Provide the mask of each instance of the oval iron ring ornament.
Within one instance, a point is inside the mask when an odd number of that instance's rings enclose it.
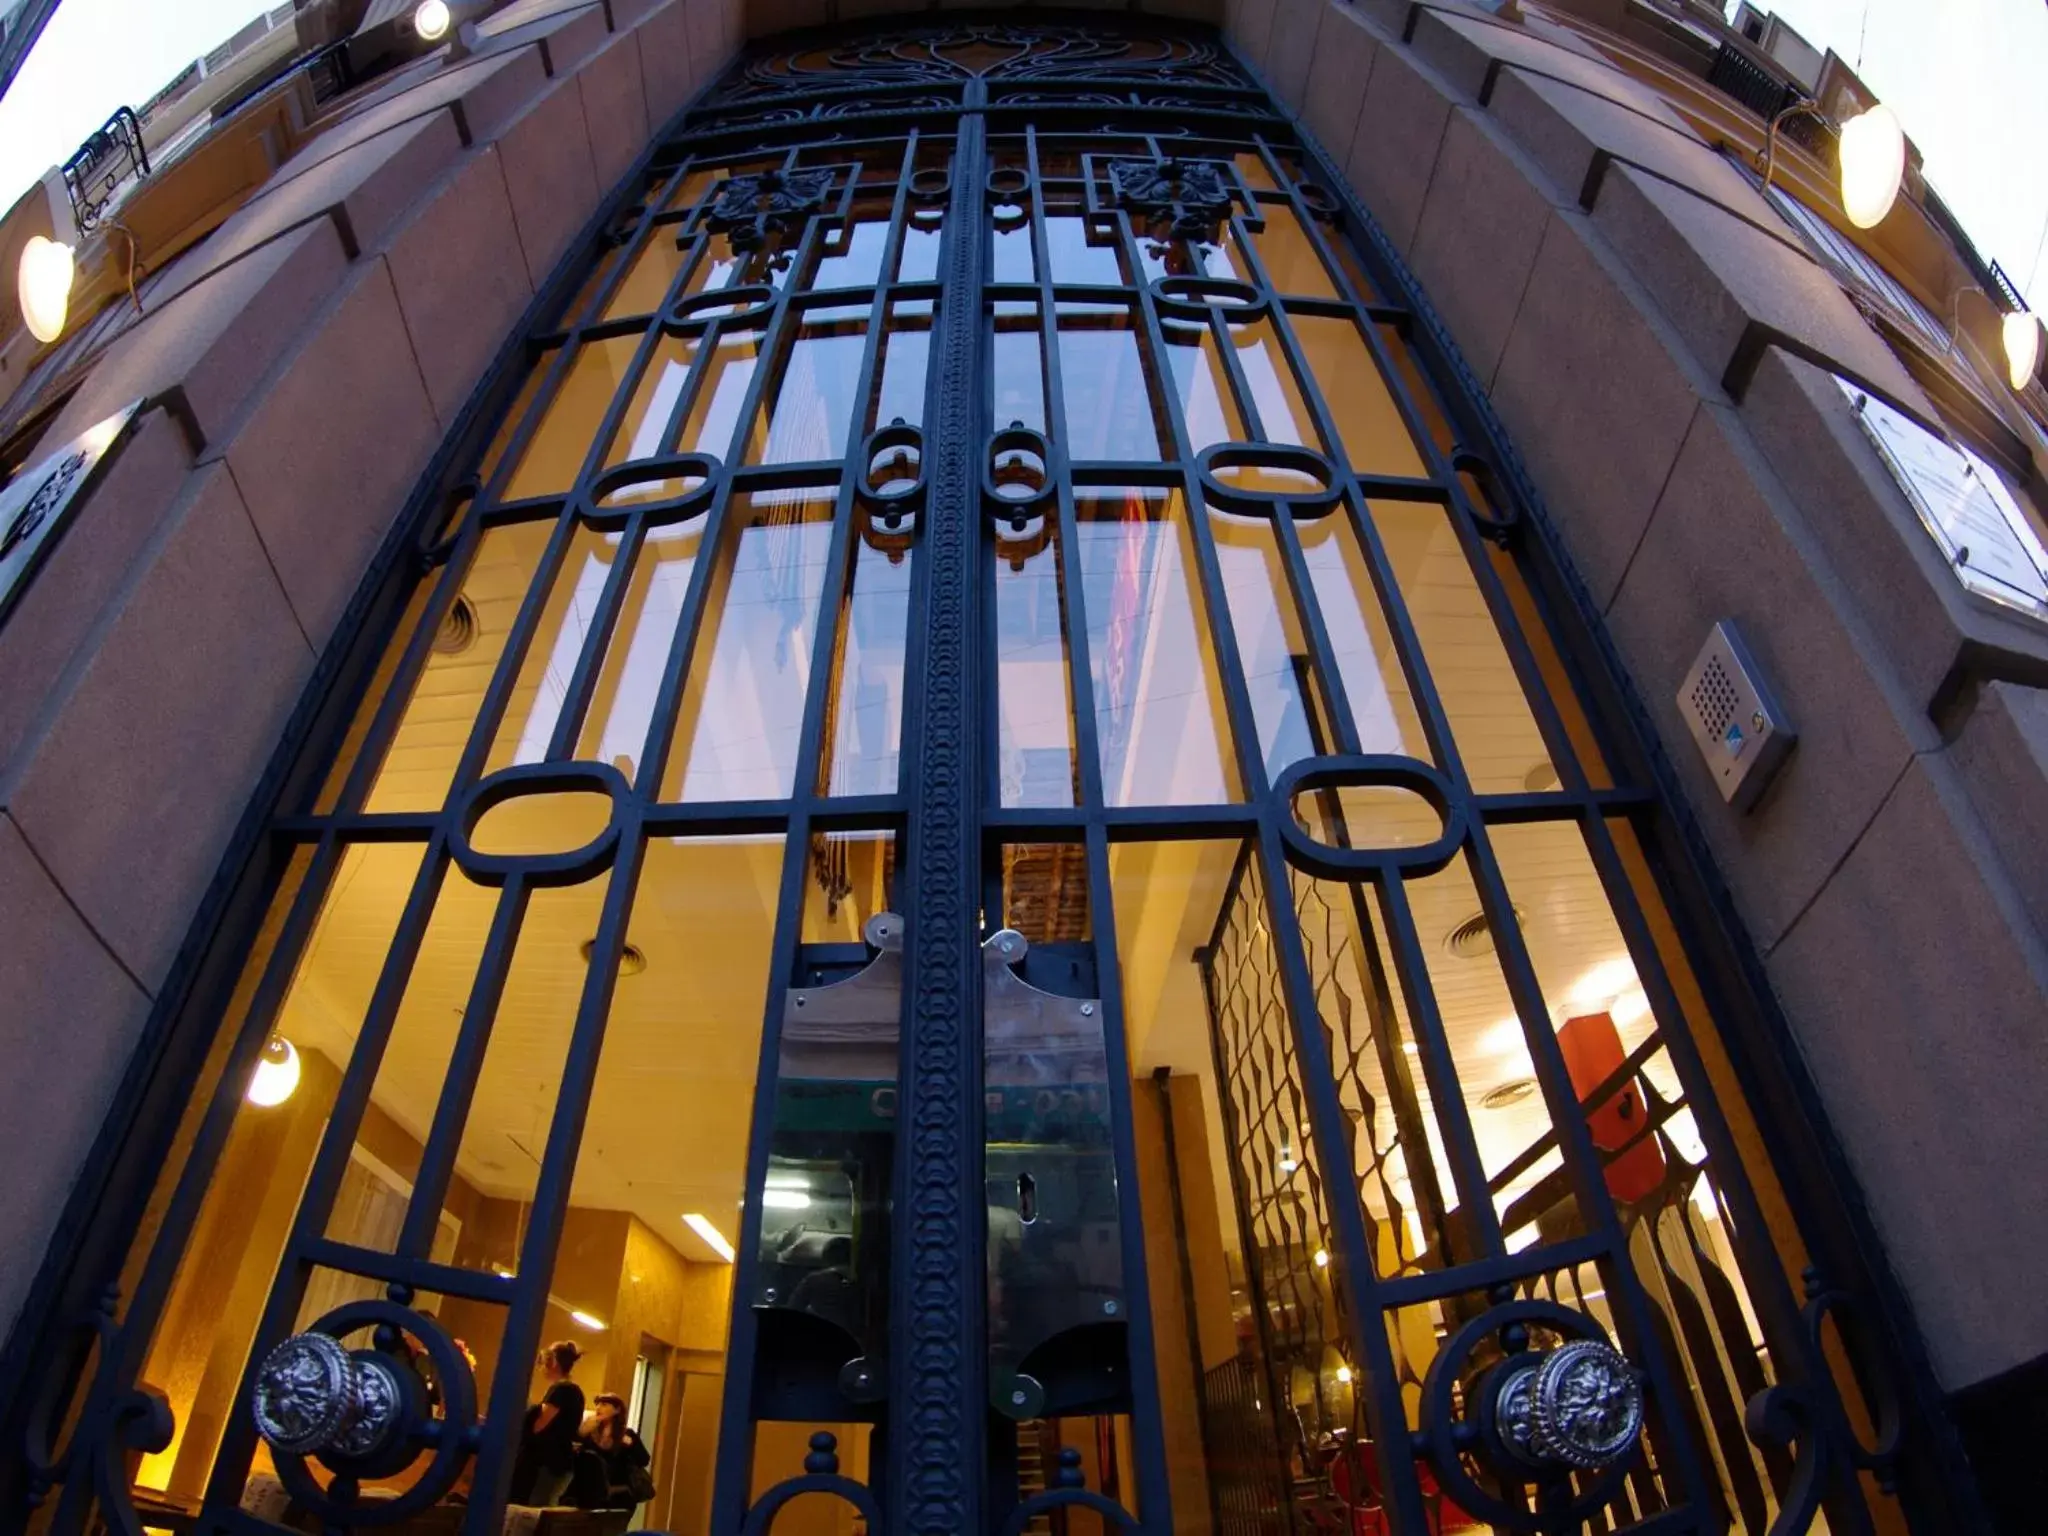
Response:
[[[1576,1339],[1550,1351],[1516,1357],[1505,1366],[1495,1384],[1493,1426],[1500,1451],[1533,1471],[1600,1470],[1626,1460],[1633,1452],[1643,1429],[1643,1397],[1639,1375],[1625,1357],[1605,1343]]]
[[[303,1333],[289,1337],[270,1352],[259,1369],[252,1394],[252,1415],[258,1432],[273,1449],[295,1457],[326,1453],[356,1458],[368,1457],[384,1447],[403,1425],[403,1396],[392,1367],[368,1352],[352,1352],[329,1334]]]

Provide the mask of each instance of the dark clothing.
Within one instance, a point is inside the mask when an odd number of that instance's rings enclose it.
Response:
[[[516,1454],[510,1500],[514,1504],[528,1504],[538,1488],[557,1489],[574,1467],[578,1434],[585,1409],[584,1392],[573,1381],[561,1380],[549,1386],[540,1404],[529,1407],[525,1416],[520,1444]],[[545,1428],[535,1429],[542,1405],[552,1405],[556,1412]]]
[[[592,1436],[579,1441],[576,1467],[568,1497],[570,1502],[584,1509],[630,1509],[639,1502],[628,1486],[635,1468],[644,1472],[650,1465],[650,1455],[637,1433],[621,1427],[612,1446],[603,1446]]]

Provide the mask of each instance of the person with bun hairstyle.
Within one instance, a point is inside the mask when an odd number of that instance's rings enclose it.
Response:
[[[575,1342],[563,1339],[545,1347],[536,1362],[547,1384],[540,1402],[529,1407],[523,1422],[521,1438],[514,1462],[510,1503],[543,1507],[560,1504],[574,1469],[578,1435],[586,1408],[583,1390],[569,1378],[583,1352]]]

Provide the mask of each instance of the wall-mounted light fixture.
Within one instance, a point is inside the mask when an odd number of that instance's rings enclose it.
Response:
[[[25,243],[18,266],[18,300],[27,328],[40,343],[54,342],[64,331],[75,272],[74,252],[72,246],[35,234]]]
[[[274,1033],[266,1043],[246,1091],[247,1102],[260,1107],[273,1107],[286,1101],[297,1088],[301,1075],[301,1065],[298,1053],[289,1041]]]
[[[2004,314],[2002,322],[2002,340],[2007,362],[2009,383],[2015,391],[2024,390],[2032,380],[2040,357],[2041,326],[2036,316],[2028,310],[2022,309]]]
[[[416,34],[421,40],[430,43],[437,42],[446,36],[452,23],[452,13],[446,0],[422,0],[413,13],[413,27]]]
[[[1785,124],[1795,117],[1808,116],[1837,133],[1839,189],[1845,211],[1851,223],[1864,230],[1880,223],[1894,204],[1902,182],[1905,163],[1905,139],[1895,114],[1879,103],[1836,127],[1813,101],[1801,100],[1779,112],[1771,122],[1764,151],[1759,157],[1766,192],[1771,185],[1779,138]]]

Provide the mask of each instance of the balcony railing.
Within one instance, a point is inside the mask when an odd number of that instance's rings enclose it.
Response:
[[[125,106],[117,109],[101,128],[91,134],[61,168],[78,231],[85,234],[97,227],[127,182],[149,175],[150,165],[140,122],[133,110]]]

